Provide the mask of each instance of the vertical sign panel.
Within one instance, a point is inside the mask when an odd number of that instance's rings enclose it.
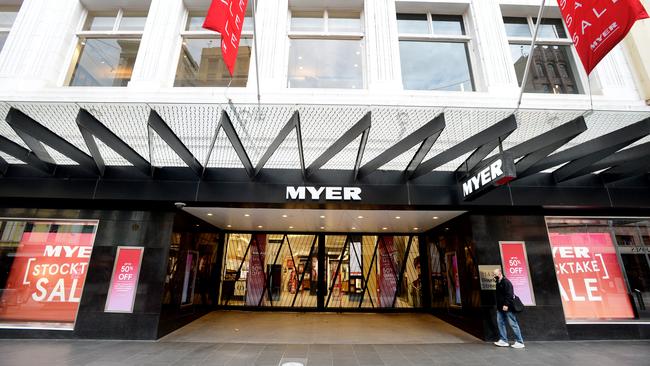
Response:
[[[392,307],[397,287],[397,274],[398,270],[397,251],[393,243],[393,236],[386,236],[379,239],[379,265],[380,269],[379,276],[379,302],[380,307]]]
[[[132,313],[135,299],[137,291],[139,275],[144,247],[127,247],[121,246],[118,247],[105,308],[105,312],[124,313]]]
[[[514,292],[521,300],[524,305],[529,306],[535,305],[535,301],[527,258],[526,250],[524,242],[517,241],[509,242],[503,241],[499,242],[504,275],[510,280],[513,286]]]
[[[566,320],[609,319],[629,319],[634,318],[634,314],[616,252],[610,233],[549,233],[558,284]]]
[[[253,237],[250,249],[251,251],[249,263],[249,271],[247,283],[246,300],[246,306],[258,306],[263,295],[266,279],[264,266],[265,262],[267,239],[265,234],[255,234]]]

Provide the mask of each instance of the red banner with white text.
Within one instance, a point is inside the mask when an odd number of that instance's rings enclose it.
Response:
[[[252,240],[250,247],[249,270],[247,278],[246,305],[249,306],[260,306],[260,299],[262,298],[265,286],[265,271],[264,266],[265,262],[266,246],[267,242],[265,234],[254,234]]]
[[[648,18],[648,14],[638,0],[557,0],[567,28],[586,71],[589,75],[596,66],[628,33],[637,20]]]
[[[213,0],[204,21],[203,28],[215,31],[221,34],[221,44],[222,56],[231,76],[233,75],[237,58],[245,16],[248,0]]]

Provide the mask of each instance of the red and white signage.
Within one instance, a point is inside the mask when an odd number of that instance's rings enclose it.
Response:
[[[105,307],[105,312],[124,313],[132,313],[136,295],[141,264],[144,248],[142,247],[127,247],[121,246],[117,248],[117,252]]]
[[[558,0],[558,4],[572,40],[575,46],[586,71],[589,75],[595,67],[628,33],[637,20],[648,18],[648,15],[639,0]]]
[[[241,38],[241,34],[243,27],[248,0],[213,0],[204,21],[203,28],[215,31],[221,34],[221,44],[222,56],[231,76],[233,76],[236,61]]]
[[[535,301],[527,259],[527,255],[525,246],[525,242],[517,241],[503,241],[499,243],[504,275],[512,283],[515,295],[519,297],[524,305],[529,306],[535,305]]]
[[[397,287],[397,264],[397,251],[393,243],[393,236],[384,236],[379,241],[379,265],[380,267],[378,291],[379,289],[379,307],[392,307]]]
[[[97,226],[97,222],[75,222],[39,221],[35,220],[26,222],[10,271],[5,289],[2,291],[0,317],[0,321],[16,323],[28,322],[44,322],[57,324],[56,328],[71,329],[75,321],[89,264]]]
[[[634,314],[627,290],[610,233],[549,233],[550,240],[558,283],[566,320],[609,319],[629,319],[634,318]]]
[[[247,279],[246,304],[248,306],[258,306],[263,294],[266,279],[264,269],[266,245],[266,234],[254,234],[250,247],[249,271]]]

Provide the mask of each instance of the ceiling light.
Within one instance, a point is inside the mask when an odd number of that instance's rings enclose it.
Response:
[[[199,224],[195,224],[195,227],[199,227],[200,225]]]
[[[326,228],[321,226],[320,229],[323,230]]]
[[[322,219],[326,217],[323,215],[320,216],[321,220]]]
[[[252,215],[248,214],[244,214],[245,217],[249,217]]]
[[[283,218],[287,218],[288,216],[285,214],[282,215]]]
[[[401,217],[400,216],[396,216],[395,219],[401,219]]]
[[[420,229],[418,227],[414,227],[414,228],[412,229],[416,231]]]
[[[263,228],[263,226],[261,225],[256,226],[259,228]]]
[[[387,230],[387,227],[382,227],[382,230]]]
[[[438,220],[440,218],[438,216],[434,216],[433,218],[434,220]]]
[[[213,214],[212,213],[208,213],[207,216],[213,216]]]
[[[356,230],[356,227],[353,227],[350,229],[355,230]]]
[[[231,228],[233,226],[231,225],[227,225],[228,228]]]
[[[293,226],[289,226],[289,229],[294,229],[294,227]]]
[[[361,216],[356,217],[359,219],[363,219],[365,217]]]

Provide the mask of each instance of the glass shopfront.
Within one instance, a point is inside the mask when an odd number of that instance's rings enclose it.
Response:
[[[546,220],[566,321],[614,321],[640,319],[650,319],[648,308],[650,304],[650,220],[646,218],[561,218],[546,218]]]
[[[75,323],[95,238],[97,221],[81,221],[0,219],[0,328],[23,328],[72,330]]]
[[[419,244],[417,236],[367,235],[334,235],[288,234],[254,234],[232,233],[227,235],[219,305],[231,306],[293,308],[318,308],[320,295],[324,309],[414,308],[421,307],[421,290]],[[319,256],[319,244],[321,238],[325,245]],[[319,282],[322,288],[319,292]]]

